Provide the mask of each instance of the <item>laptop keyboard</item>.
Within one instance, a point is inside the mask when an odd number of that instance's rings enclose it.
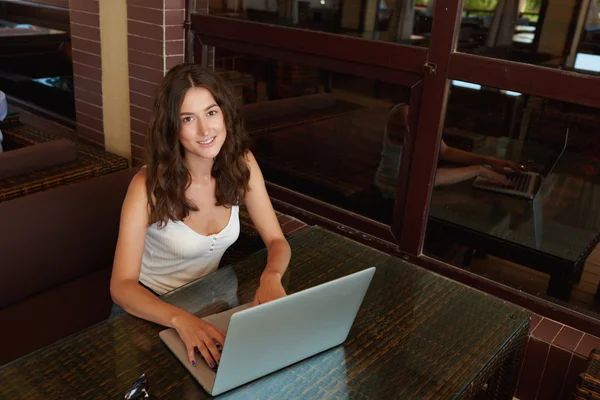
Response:
[[[507,176],[507,177],[513,185],[504,185],[503,188],[510,189],[519,192],[527,193],[531,183],[532,175],[524,173],[515,173]]]

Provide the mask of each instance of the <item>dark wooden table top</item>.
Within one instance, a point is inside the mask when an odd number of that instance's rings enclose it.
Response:
[[[530,315],[528,311],[314,226],[290,238],[293,257],[283,283],[290,294],[372,266],[378,269],[346,343],[342,345],[225,394],[224,398],[284,398],[288,399],[327,398],[379,399],[394,398],[456,398],[483,371],[514,336],[528,327]],[[132,382],[145,372],[153,395],[160,399],[196,399],[209,397],[159,339],[158,334],[163,327],[126,315],[102,323],[0,368],[0,399],[114,399],[121,398]],[[164,296],[167,301],[201,315],[209,315],[252,300],[267,255],[263,249],[231,267],[226,267]]]
[[[495,239],[519,246],[574,264],[584,260],[597,242],[600,231],[600,201],[600,163],[573,153],[565,151],[552,172],[543,183],[539,193],[533,201],[476,189],[472,187],[472,181],[437,188],[433,191],[430,210],[430,216],[458,227],[481,233]],[[548,170],[558,155],[557,151],[529,144],[509,138],[500,138],[478,150],[479,153],[524,163],[543,166]]]

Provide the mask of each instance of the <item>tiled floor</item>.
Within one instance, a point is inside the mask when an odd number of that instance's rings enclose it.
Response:
[[[525,357],[519,380],[516,397],[521,400],[535,400],[572,399],[578,375],[585,369],[588,356],[592,349],[600,347],[600,338],[581,332],[570,327],[534,314],[531,319],[530,334]]]

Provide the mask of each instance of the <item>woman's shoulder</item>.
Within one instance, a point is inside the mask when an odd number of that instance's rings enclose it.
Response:
[[[146,182],[147,178],[147,171],[146,166],[142,166],[134,176],[132,179],[132,184],[137,186],[142,185],[145,187]]]
[[[244,158],[248,167],[252,170],[253,168],[258,167],[258,163],[252,151],[248,150],[247,150],[244,156]]]
[[[131,181],[129,185],[129,193],[136,197],[146,197],[146,190],[147,172],[145,167],[142,167],[134,176]]]

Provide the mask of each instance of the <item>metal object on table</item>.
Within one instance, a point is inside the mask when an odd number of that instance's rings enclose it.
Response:
[[[149,391],[149,386],[145,374],[142,374],[131,386],[127,391],[124,397],[127,400],[134,400],[138,399],[145,398],[145,399],[150,398]]]

